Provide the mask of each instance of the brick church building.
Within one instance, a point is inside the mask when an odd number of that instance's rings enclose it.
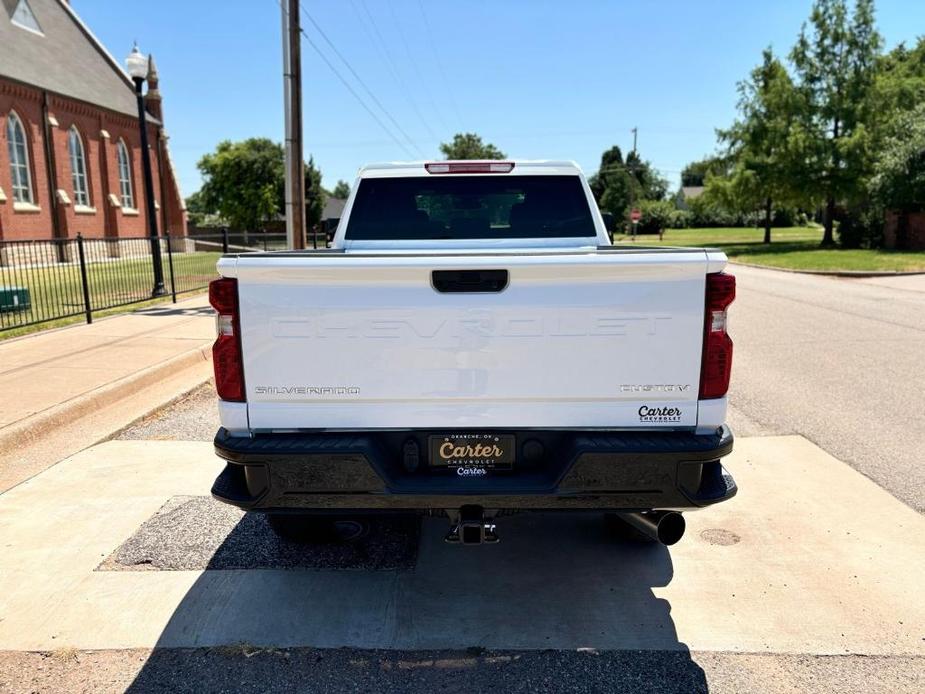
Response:
[[[137,106],[134,85],[119,63],[103,46],[65,0],[0,0],[0,241],[86,237],[108,238],[139,237],[148,235]],[[159,232],[186,234],[186,210],[170,160],[164,128],[157,72],[153,59],[148,63],[147,123]]]

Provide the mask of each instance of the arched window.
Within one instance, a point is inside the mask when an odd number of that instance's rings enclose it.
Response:
[[[68,146],[72,175],[74,194],[74,204],[90,207],[90,198],[87,177],[86,157],[82,140],[76,126],[72,126],[69,131]]]
[[[11,171],[13,201],[32,204],[34,202],[32,188],[28,142],[22,122],[16,112],[10,112],[7,118],[7,127],[6,131]]]
[[[132,172],[131,163],[128,150],[123,140],[121,138],[117,143],[116,151],[117,155],[121,202],[122,207],[131,209],[135,208],[132,184]]]

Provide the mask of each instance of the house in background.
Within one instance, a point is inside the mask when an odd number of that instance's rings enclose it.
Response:
[[[346,200],[327,195],[326,196],[321,218],[321,224],[322,230],[328,239],[332,239],[336,231],[345,206]]]
[[[682,210],[689,210],[690,208],[688,202],[701,196],[705,190],[705,186],[682,186],[675,196],[674,200],[676,208]]]
[[[0,240],[73,238],[78,232],[88,237],[142,237],[148,234],[135,86],[120,65],[79,18],[66,0],[0,0]],[[168,153],[156,67],[152,59],[148,66],[147,124],[159,230],[182,235],[186,230],[186,209]]]
[[[925,211],[915,212],[891,210],[886,213],[884,228],[884,247],[892,250],[925,251]]]

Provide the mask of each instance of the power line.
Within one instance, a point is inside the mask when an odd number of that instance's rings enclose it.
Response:
[[[300,33],[302,37],[314,50],[337,78],[377,123],[396,145],[398,145],[410,158],[414,159],[414,154],[408,149],[406,145],[399,140],[379,117],[366,103],[350,84],[341,74],[322,51],[311,39],[302,27],[299,27]],[[288,15],[288,11],[283,4],[283,0],[279,0],[278,3],[282,11]]]
[[[337,48],[319,24],[305,8],[303,4],[300,9],[334,53],[344,64],[359,84],[361,85],[368,95],[401,134],[410,146],[416,149],[421,158],[426,158],[424,152],[414,142],[408,134],[397,121],[376,96],[342,53]]]
[[[596,173],[612,173],[620,171],[625,171],[632,172],[644,170],[646,167],[638,166],[640,167],[618,167],[598,169],[593,172]],[[670,174],[683,172],[679,169],[667,169],[651,166],[648,169],[659,173]]]
[[[425,32],[428,40],[429,45],[442,80],[452,108],[456,117],[458,126],[463,129],[464,123],[459,110],[458,105],[449,84],[439,53],[436,48],[433,38],[433,32],[423,4],[423,0],[418,0],[418,4],[425,28]]]
[[[313,49],[336,77],[389,137],[389,139],[413,159],[414,155],[403,142],[401,142],[381,119],[369,106],[331,62],[317,44],[314,43],[304,29],[300,27],[300,34]],[[337,56],[341,60],[357,81],[366,91],[374,102],[393,123],[410,145],[417,149],[422,157],[426,158],[418,145],[397,122],[362,79],[349,62],[336,47],[318,23],[302,6],[302,11]],[[634,166],[620,165],[612,165],[597,170],[597,174],[618,171],[628,171],[642,168],[642,164]],[[681,173],[679,169],[664,169],[650,165],[650,168],[661,173]],[[381,37],[367,8],[364,3],[364,9],[381,41]],[[288,11],[285,7],[282,0],[277,0],[281,10],[288,15]]]
[[[600,168],[595,173],[608,173],[620,171],[638,171],[647,168],[662,173],[681,173],[682,169],[674,169],[657,167],[653,165],[648,165],[644,163],[641,163],[636,165],[616,164],[611,164],[606,167]]]
[[[359,3],[362,7],[366,15],[378,41],[377,48],[381,46],[380,52],[383,56],[391,71],[395,80],[399,87],[403,92],[409,104],[432,138],[437,141],[439,140],[430,125],[427,119],[425,119],[411,93],[401,76],[394,61],[389,53],[388,46],[383,37],[375,20],[369,10],[364,0],[359,0]]]
[[[311,46],[340,81],[357,100],[360,104],[388,135],[389,135],[393,142],[401,148],[413,159],[414,155],[388,128],[369,106],[365,102],[341,74],[337,70],[320,49],[308,36],[302,29],[301,33],[306,42]]]
[[[610,164],[604,167],[600,167],[596,170],[599,172],[632,171],[642,168],[641,164],[639,165],[615,164]]]
[[[397,33],[404,47],[408,60],[411,65],[417,80],[419,89],[424,93],[439,121],[441,126],[445,131],[449,130],[430,88],[427,82],[422,76],[417,63],[412,53],[406,37],[395,11],[395,2],[389,2],[388,5],[392,19],[395,25]]]

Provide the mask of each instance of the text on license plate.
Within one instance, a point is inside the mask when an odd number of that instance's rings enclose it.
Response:
[[[458,434],[442,436],[431,436],[429,442],[430,452],[429,461],[432,466],[471,466],[491,469],[512,467],[515,457],[515,439],[514,435],[488,434]]]

